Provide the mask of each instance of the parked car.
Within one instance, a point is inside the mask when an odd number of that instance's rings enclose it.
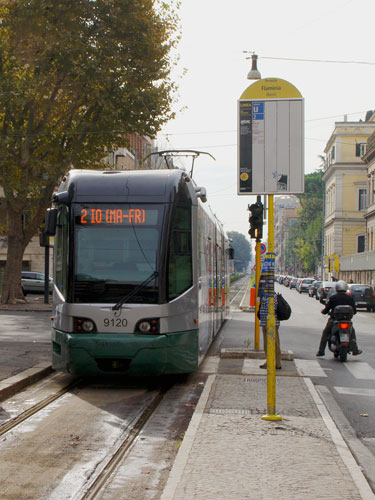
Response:
[[[294,277],[290,280],[289,284],[289,288],[291,289],[296,288],[297,282],[298,280],[299,279]]]
[[[323,303],[325,303],[327,296],[328,292],[333,288],[335,291],[335,288],[336,282],[327,281],[323,281],[317,291],[317,296],[319,301]]]
[[[289,283],[292,277],[290,276],[285,276],[283,281],[283,285],[287,287],[289,287]]]
[[[355,301],[357,308],[365,308],[369,311],[375,311],[375,292],[373,287],[369,285],[365,284],[348,284],[348,288],[347,293],[353,297]]]
[[[337,288],[333,287],[332,288],[331,287],[327,293],[326,300],[326,304],[327,302],[328,301],[330,297],[336,293],[337,293],[336,289]]]
[[[310,297],[314,297],[317,299],[318,299],[317,294],[317,290],[321,284],[323,282],[316,280],[310,285],[308,292],[308,293]]]
[[[22,289],[25,296],[28,293],[36,293],[43,294],[45,287],[45,275],[38,272],[22,271],[21,279]],[[49,293],[52,293],[53,284],[53,280],[50,276],[49,281]]]
[[[314,279],[315,278],[304,278],[299,282],[298,283],[297,290],[300,294],[304,292],[306,292],[307,293],[311,284],[313,283]]]

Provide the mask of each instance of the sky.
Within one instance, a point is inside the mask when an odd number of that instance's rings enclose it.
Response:
[[[195,161],[193,176],[198,185],[206,187],[209,205],[224,225],[225,231],[237,231],[247,236],[249,213],[246,208],[257,199],[254,195],[237,196],[237,102],[241,94],[253,82],[246,79],[251,66],[251,52],[258,54],[258,68],[263,78],[274,77],[289,81],[301,92],[305,103],[305,173],[315,172],[321,165],[320,155],[324,155],[324,149],[333,130],[335,121],[343,121],[346,114],[349,122],[364,119],[367,110],[375,109],[375,79],[374,28],[371,21],[375,18],[375,0],[317,0],[306,2],[299,0],[268,1],[237,0],[182,0],[180,11],[182,38],[177,49],[181,60],[173,75],[179,87],[179,99],[175,106],[176,118],[167,124],[158,136],[158,149],[193,149],[207,152],[215,157],[215,161],[208,156],[203,155]],[[190,161],[182,159],[179,163],[190,171]],[[184,67],[188,72],[182,76]]]

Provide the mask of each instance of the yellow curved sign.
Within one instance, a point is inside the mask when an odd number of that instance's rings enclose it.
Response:
[[[301,99],[302,95],[294,85],[289,82],[279,78],[264,78],[266,79],[261,79],[250,85],[241,95],[240,100],[256,100],[279,99]]]

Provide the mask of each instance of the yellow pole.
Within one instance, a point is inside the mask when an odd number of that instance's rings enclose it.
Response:
[[[260,241],[256,241],[256,271],[255,278],[256,288],[255,295],[256,299],[255,304],[255,317],[254,346],[255,350],[259,350],[259,345],[260,331],[259,324],[260,326],[260,321],[258,317],[258,312],[260,305],[260,299],[258,296],[261,267]]]
[[[274,308],[274,260],[273,261],[272,284],[270,279],[268,291],[268,305],[267,328],[267,414],[261,418],[265,420],[276,421],[282,420],[282,417],[276,414],[276,370],[275,347],[276,330]],[[268,253],[274,258],[274,199],[273,195],[268,195]]]

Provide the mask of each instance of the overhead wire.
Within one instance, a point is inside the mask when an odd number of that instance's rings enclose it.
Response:
[[[366,61],[344,60],[333,60],[315,59],[293,58],[282,57],[266,56],[258,56],[258,59],[282,60],[288,61],[305,62],[325,63],[342,64],[350,64],[371,65],[375,65],[375,62]]]

